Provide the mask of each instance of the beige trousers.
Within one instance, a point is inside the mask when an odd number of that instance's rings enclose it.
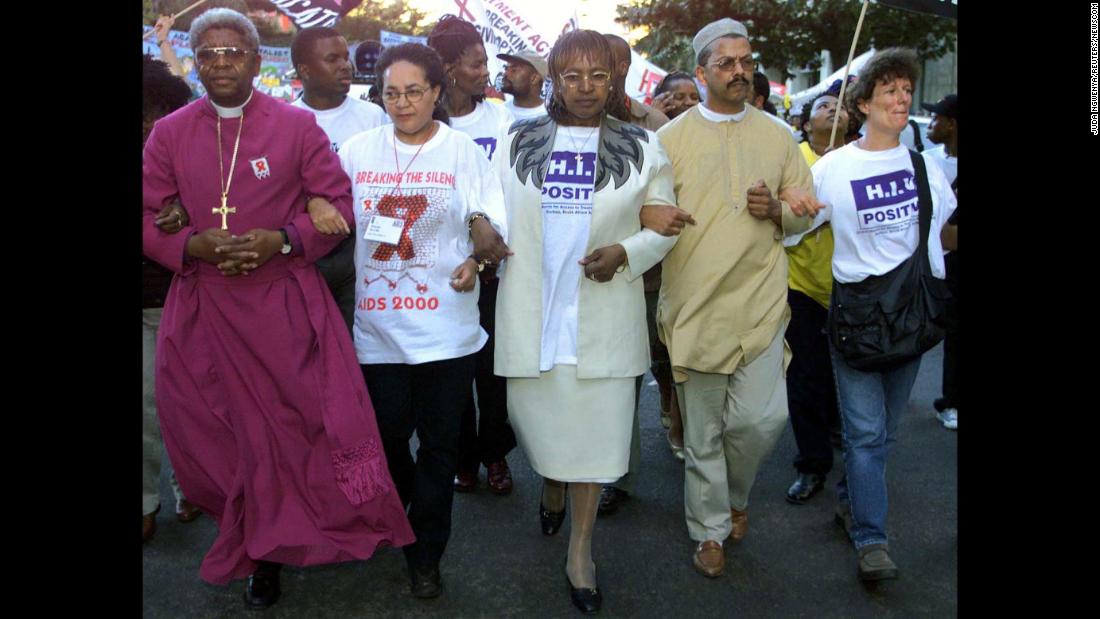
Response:
[[[683,416],[685,455],[685,516],[690,537],[696,541],[724,541],[731,531],[730,507],[744,512],[748,505],[749,494],[760,464],[773,450],[784,429],[788,416],[784,361],[784,329],[780,329],[766,351],[749,364],[738,367],[732,375],[701,373],[687,369],[688,381],[676,384],[676,393]]]

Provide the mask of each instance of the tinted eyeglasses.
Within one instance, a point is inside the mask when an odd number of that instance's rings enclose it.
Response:
[[[229,62],[236,63],[243,62],[249,55],[258,53],[254,51],[235,47],[213,47],[200,49],[195,52],[195,60],[200,65],[207,65],[213,63],[218,56],[224,56]]]
[[[732,72],[736,66],[740,66],[745,72],[750,73],[754,71],[756,64],[754,60],[750,55],[739,59],[730,57],[723,57],[709,64],[712,67],[714,67],[723,72]]]
[[[410,104],[415,104],[422,100],[427,90],[418,88],[411,88],[403,93],[395,90],[387,90],[382,93],[382,98],[387,103],[396,104],[403,95]]]

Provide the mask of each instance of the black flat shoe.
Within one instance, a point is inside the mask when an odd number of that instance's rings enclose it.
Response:
[[[281,593],[280,578],[281,564],[268,562],[260,561],[256,571],[248,578],[246,591],[244,596],[247,607],[251,609],[262,609],[274,605],[278,600]]]
[[[540,500],[539,513],[540,521],[543,534],[547,536],[552,536],[556,534],[564,522],[566,510],[564,506],[561,511],[555,512],[548,510]]]
[[[599,612],[602,604],[602,595],[598,588],[575,588],[566,572],[566,580],[571,592],[571,601],[576,608],[585,614],[595,614]]]

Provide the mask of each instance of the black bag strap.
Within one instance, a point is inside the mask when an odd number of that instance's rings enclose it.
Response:
[[[910,119],[907,123],[913,128],[913,137],[915,149],[919,152],[922,152],[924,147],[923,144],[922,139],[920,135],[921,131],[919,126],[914,120]]]
[[[928,273],[932,273],[927,245],[931,227],[932,209],[932,201],[925,163],[923,156],[912,150],[908,150],[914,170],[918,193],[919,223],[919,246],[918,251],[922,252]]]

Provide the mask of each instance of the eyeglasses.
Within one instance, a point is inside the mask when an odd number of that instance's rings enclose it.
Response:
[[[754,71],[756,64],[754,59],[750,56],[748,56],[738,59],[730,57],[723,57],[714,62],[707,64],[723,72],[732,72],[738,64],[746,72],[750,73]]]
[[[561,76],[563,85],[568,89],[576,89],[580,87],[583,81],[587,81],[592,86],[598,88],[604,88],[610,84],[611,74],[603,71],[596,71],[587,75],[583,75],[578,73],[566,73]]]
[[[206,65],[214,62],[215,58],[219,56],[223,56],[229,61],[235,63],[241,62],[251,54],[258,53],[254,51],[235,47],[215,47],[211,48],[203,48],[196,51],[195,56],[196,62],[200,65]]]
[[[383,100],[387,103],[394,104],[398,103],[401,97],[404,96],[410,104],[414,104],[422,100],[427,90],[418,88],[412,88],[404,92],[400,92],[392,90],[384,91],[382,95]]]

